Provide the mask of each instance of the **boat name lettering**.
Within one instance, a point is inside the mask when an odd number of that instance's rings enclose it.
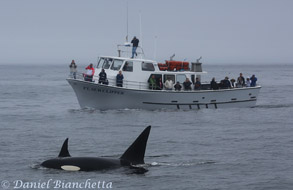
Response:
[[[104,89],[96,88],[92,88],[84,86],[83,89],[84,90],[90,91],[94,91],[103,93],[107,93],[114,94],[122,95],[125,93],[123,92],[116,91],[114,90]]]

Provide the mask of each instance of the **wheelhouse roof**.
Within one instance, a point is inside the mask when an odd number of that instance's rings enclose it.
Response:
[[[147,62],[158,63],[156,61],[152,60],[145,59],[135,58],[122,57],[110,56],[99,56],[99,58],[108,58],[117,59],[131,61],[139,61],[144,62],[142,61]]]

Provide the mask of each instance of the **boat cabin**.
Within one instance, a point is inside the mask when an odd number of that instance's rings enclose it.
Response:
[[[116,86],[116,77],[119,71],[121,70],[124,77],[123,83],[123,87],[134,89],[149,89],[149,79],[153,74],[158,81],[161,77],[163,84],[169,77],[173,82],[174,84],[178,81],[181,85],[188,77],[193,84],[196,78],[200,78],[202,74],[207,72],[202,72],[201,68],[196,71],[192,71],[188,62],[176,61],[165,61],[165,63],[158,63],[154,61],[150,60],[142,59],[134,59],[123,57],[103,56],[99,57],[97,65],[96,65],[94,78],[93,78],[96,82],[99,81],[99,74],[103,68],[107,75],[108,85]]]

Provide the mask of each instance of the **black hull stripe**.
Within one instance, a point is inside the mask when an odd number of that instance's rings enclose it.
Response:
[[[237,103],[248,102],[255,101],[258,99],[251,99],[251,100],[235,101],[225,102],[221,102],[205,103],[164,103],[148,102],[143,102],[143,104],[147,104],[162,105],[179,105],[177,106],[182,105],[215,105],[222,104]]]

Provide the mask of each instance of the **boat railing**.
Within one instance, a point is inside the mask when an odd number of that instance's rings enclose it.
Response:
[[[147,82],[140,82],[128,80],[123,80],[123,87],[127,88],[136,89],[148,89],[149,86]],[[117,86],[116,85],[116,79],[108,79],[109,83],[109,85]]]
[[[123,87],[127,88],[138,89],[148,89],[149,85],[147,82],[140,82],[127,80],[123,80]],[[77,72],[75,75],[71,74],[68,77],[72,79],[83,80],[85,80],[85,74],[83,73]],[[105,84],[112,86],[116,86],[116,79],[108,78],[107,77],[107,82]],[[93,82],[98,83],[98,79],[94,78],[93,81]]]
[[[118,44],[117,47],[118,53],[118,57],[130,57],[132,55],[132,51],[133,45],[132,47],[131,43],[125,43],[124,45]],[[144,52],[142,47],[138,46],[136,50],[137,56],[139,56],[142,60],[145,57]]]
[[[74,73],[70,73],[68,77],[69,78],[73,79],[84,80],[84,76],[85,74],[80,72],[76,72],[74,75]]]
[[[149,89],[149,83],[147,82],[140,82],[128,80],[123,80],[123,88],[133,89],[146,90],[165,90],[164,88],[162,89],[158,88],[154,89]],[[79,72],[75,74],[77,75],[70,74],[69,77],[70,78],[72,79],[83,80],[84,82],[85,78],[85,74]],[[110,86],[117,86],[116,83],[116,79],[110,78],[108,78],[106,83],[103,83]],[[208,83],[202,83],[200,91],[201,90],[212,90],[210,84]],[[94,78],[93,81],[94,83],[98,83],[99,82],[97,78]],[[234,89],[232,88],[225,88],[221,87],[218,89]],[[245,87],[233,87],[236,88],[249,88],[251,87],[247,87],[243,86]],[[197,90],[191,90],[194,91],[199,91]],[[256,86],[259,86],[257,83]],[[175,91],[175,89],[172,90]]]

